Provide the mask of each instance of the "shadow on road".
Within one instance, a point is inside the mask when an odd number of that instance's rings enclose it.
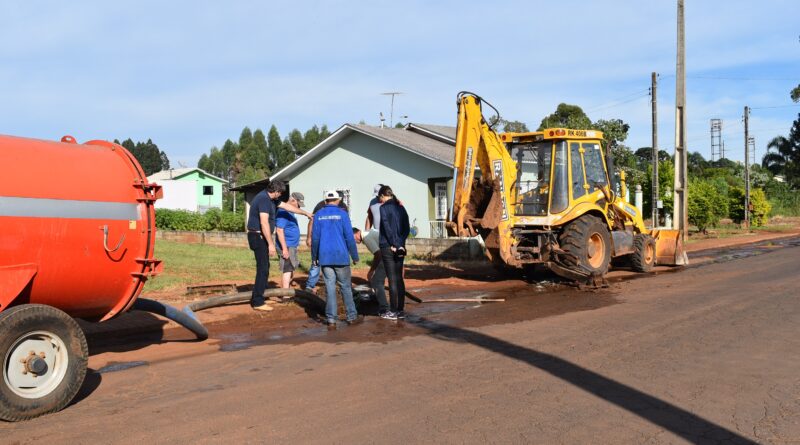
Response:
[[[423,318],[412,322],[428,330],[431,336],[442,340],[469,343],[527,364],[575,386],[671,432],[693,443],[722,442],[728,443],[755,444],[752,440],[672,404],[553,355],[516,345],[484,334],[439,323]]]

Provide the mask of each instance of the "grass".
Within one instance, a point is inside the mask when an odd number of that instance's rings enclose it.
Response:
[[[155,248],[155,257],[163,261],[164,273],[148,281],[144,289],[145,292],[158,292],[185,289],[187,286],[219,282],[252,282],[255,272],[255,261],[252,251],[244,247],[221,247],[198,244],[188,244],[158,239]],[[300,267],[294,274],[302,276],[307,274],[310,263],[310,251],[299,251]],[[359,269],[369,268],[373,257],[368,253],[360,253],[360,262],[352,268]],[[270,259],[270,279],[277,281],[280,275],[277,258]]]

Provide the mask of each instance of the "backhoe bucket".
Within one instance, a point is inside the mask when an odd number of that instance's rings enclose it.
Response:
[[[683,242],[681,234],[679,230],[661,229],[654,229],[650,232],[656,243],[656,264],[661,265],[670,265],[675,266],[688,264],[688,258],[683,247]]]

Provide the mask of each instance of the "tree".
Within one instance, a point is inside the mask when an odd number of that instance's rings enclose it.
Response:
[[[794,121],[788,137],[779,136],[771,140],[768,145],[768,151],[762,159],[762,166],[774,174],[780,174],[785,176],[787,181],[795,188],[800,187],[800,113],[798,113],[798,118]]]
[[[499,122],[503,132],[510,132],[521,133],[530,132],[526,124],[520,121],[509,121],[501,118]]]
[[[114,142],[122,146],[132,154],[137,160],[147,176],[160,171],[170,169],[170,164],[167,154],[159,149],[158,146],[149,139],[145,142],[134,142],[129,138],[121,143],[115,138]]]
[[[553,114],[549,115],[542,120],[537,131],[541,131],[547,128],[554,128],[585,129],[592,128],[592,124],[590,120],[580,107],[576,105],[572,105],[561,103]]]
[[[274,172],[294,160],[293,152],[290,143],[282,141],[278,131],[275,125],[272,125],[268,133],[267,138],[270,164],[269,165],[270,170]]]
[[[307,151],[306,141],[301,132],[297,129],[293,129],[288,136],[288,141],[294,153],[293,153],[295,157],[299,157]]]
[[[702,177],[705,169],[708,168],[708,162],[704,158],[701,153],[697,152],[689,152],[687,155],[687,167],[688,173],[690,177]]]
[[[799,102],[800,100],[800,85],[798,85],[798,86],[791,90],[790,94],[791,98],[794,102]]]

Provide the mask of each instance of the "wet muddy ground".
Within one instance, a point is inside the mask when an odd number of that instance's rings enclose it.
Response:
[[[245,304],[200,312],[211,333],[211,340],[195,343],[188,332],[176,327],[122,338],[92,338],[89,375],[76,401],[64,411],[28,422],[0,425],[0,434],[7,443],[220,443],[532,443],[794,443],[800,435],[800,389],[797,323],[800,318],[797,267],[800,262],[800,237],[690,253],[691,267],[658,269],[650,275],[613,271],[608,288],[588,291],[557,283],[490,279],[475,271],[445,279],[428,276],[408,287],[427,303],[407,303],[411,317],[402,323],[386,322],[368,314],[365,323],[329,331],[294,304],[280,305],[272,314],[254,314]],[[438,297],[503,297],[505,302],[478,304],[434,302]]]

